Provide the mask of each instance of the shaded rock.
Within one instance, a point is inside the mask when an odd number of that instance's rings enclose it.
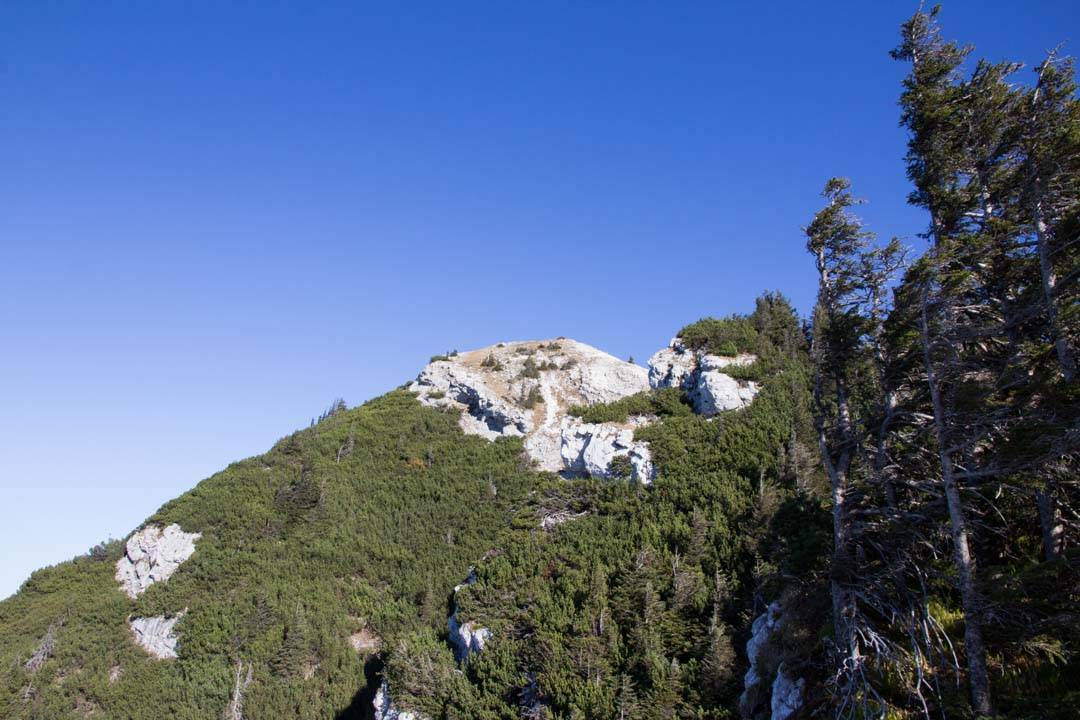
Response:
[[[781,605],[775,602],[770,604],[764,613],[754,620],[746,648],[749,667],[744,677],[744,689],[739,701],[740,711],[744,718],[758,717],[768,707],[770,720],[785,720],[801,708],[805,680],[794,678],[785,671],[784,662],[779,662],[775,652],[769,652],[768,649],[773,640],[782,630],[783,620]]]
[[[428,720],[427,716],[420,713],[400,708],[396,706],[390,694],[387,682],[384,679],[379,688],[376,692],[372,703],[374,710],[374,720]]]
[[[185,533],[176,523],[163,528],[155,526],[146,526],[132,535],[127,541],[125,555],[117,561],[115,577],[129,597],[134,599],[154,583],[167,580],[195,551],[195,542],[201,537],[201,533]]]
[[[805,685],[805,679],[794,679],[788,676],[782,662],[777,671],[771,692],[771,720],[785,720],[799,709],[802,704],[802,696]]]

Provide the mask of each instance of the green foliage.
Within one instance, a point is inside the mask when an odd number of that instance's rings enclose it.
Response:
[[[595,423],[614,422],[618,423],[625,422],[632,416],[642,416],[653,415],[662,416],[689,415],[693,412],[684,392],[674,388],[664,388],[639,393],[626,397],[614,402],[583,406],[577,405],[568,408],[568,414],[581,418],[584,422]]]
[[[220,718],[231,691],[235,660],[254,666],[254,680],[245,697],[245,717],[327,718],[344,709],[363,685],[363,660],[346,642],[349,635],[364,626],[393,648],[399,637],[422,630],[437,634],[446,627],[446,599],[474,561],[497,544],[528,495],[547,481],[519,466],[520,440],[489,441],[461,434],[455,415],[420,406],[408,392],[396,391],[281,440],[269,453],[233,464],[159,510],[148,521],[179,524],[203,535],[192,558],[166,583],[155,585],[134,602],[121,592],[113,576],[123,546],[116,541],[88,556],[36,572],[17,594],[0,603],[0,716],[58,718],[78,716],[74,708],[96,708],[98,716],[133,718]],[[189,609],[176,628],[182,642],[178,661],[154,661],[132,641],[127,617],[174,613]],[[60,620],[52,655],[37,673],[28,673],[16,659],[29,657],[49,627]],[[355,449],[339,461],[337,451],[353,437]],[[407,461],[424,457],[416,469]]]
[[[680,392],[668,389],[581,411],[584,418],[599,421],[645,413],[658,417],[636,435],[650,441],[659,475],[651,489],[619,481],[565,480],[527,469],[520,439],[487,440],[461,433],[454,413],[421,406],[409,392],[395,391],[285,438],[268,453],[234,464],[163,507],[148,520],[202,533],[195,553],[167,583],[156,584],[134,602],[121,593],[112,574],[123,545],[113,542],[85,557],[37,572],[16,595],[0,604],[0,705],[6,718],[71,717],[91,707],[103,718],[219,718],[230,696],[237,660],[254,669],[243,707],[247,717],[326,718],[356,706],[367,683],[380,680],[348,641],[359,630],[379,640],[394,701],[436,717],[517,718],[519,698],[527,694],[558,717],[728,717],[739,690],[738,648],[764,551],[782,546],[766,533],[780,499],[793,493],[780,450],[793,440],[807,392],[804,355],[763,365],[761,394],[750,407],[709,422],[693,414]],[[180,658],[155,662],[132,642],[126,619],[186,610],[178,625]],[[485,651],[457,664],[446,642],[448,599],[475,564],[477,581],[456,593],[459,618],[493,631]],[[23,664],[52,626],[54,650],[35,674]],[[565,511],[569,519],[543,532],[540,518]]]
[[[540,369],[535,362],[531,354],[526,359],[519,377],[531,379],[538,379],[540,376]]]
[[[493,353],[489,353],[480,363],[481,367],[488,368],[497,371],[504,369],[502,363],[495,357]]]
[[[679,330],[678,337],[689,347],[696,350],[703,350],[711,354],[732,356],[742,352],[753,353],[758,350],[759,342],[758,334],[751,319],[747,317],[733,316],[721,319],[704,318]]]

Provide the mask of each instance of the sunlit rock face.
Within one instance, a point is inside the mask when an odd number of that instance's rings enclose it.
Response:
[[[132,599],[136,598],[152,584],[165,581],[176,572],[179,566],[194,553],[196,541],[202,536],[198,533],[185,533],[178,524],[172,524],[162,529],[157,526],[146,526],[135,533],[127,540],[125,554],[117,563],[115,576],[121,587]]]
[[[569,406],[608,403],[649,389],[647,370],[576,341],[562,338],[554,340],[505,343],[432,361],[409,387],[425,405],[460,407],[462,430],[493,440],[503,436],[524,437],[526,451],[542,470],[578,476],[611,477],[611,462],[620,456],[628,459],[634,479],[646,484],[652,481],[654,473],[647,443],[633,441],[633,429],[641,420],[618,423],[586,423],[568,414]]]
[[[171,617],[159,616],[143,618],[132,618],[129,622],[132,633],[137,644],[153,657],[157,659],[172,659],[178,656],[177,650],[178,638],[174,631],[174,627],[184,613]]]
[[[667,347],[654,354],[649,361],[649,381],[652,388],[676,387],[684,389],[699,414],[710,417],[726,411],[739,409],[749,405],[760,390],[760,386],[756,382],[739,380],[724,372],[725,368],[748,366],[758,360],[753,354],[741,354],[730,357],[706,354],[687,347],[676,337]]]

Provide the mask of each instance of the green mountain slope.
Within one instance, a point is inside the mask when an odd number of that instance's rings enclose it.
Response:
[[[659,419],[636,433],[652,447],[658,475],[651,488],[626,480],[567,479],[533,470],[516,437],[490,441],[461,432],[456,411],[422,407],[410,392],[397,390],[354,409],[343,409],[280,442],[269,453],[234,464],[158,510],[146,523],[201,533],[194,553],[172,577],[132,600],[121,591],[113,573],[125,550],[119,542],[34,574],[16,595],[0,604],[0,703],[5,717],[225,718],[239,677],[242,718],[370,717],[373,697],[385,677],[395,705],[426,716],[462,718],[668,716],[727,717],[736,705],[744,665],[739,658],[755,589],[772,573],[765,548],[784,545],[768,524],[794,486],[797,435],[806,432],[806,374],[800,335],[789,306],[764,304],[744,325],[761,359],[752,371],[765,382],[752,406],[708,420],[694,413],[676,391],[659,391],[651,401],[590,408],[593,412],[657,414]],[[178,658],[156,660],[135,643],[127,622],[133,617],[177,617]],[[456,660],[448,635],[447,617],[492,633],[483,650]],[[789,504],[788,511],[816,519],[821,510]]]

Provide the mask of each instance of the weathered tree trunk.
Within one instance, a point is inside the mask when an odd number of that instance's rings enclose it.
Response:
[[[975,562],[970,549],[969,532],[949,446],[948,420],[941,395],[940,383],[933,358],[927,311],[927,298],[924,293],[921,310],[921,337],[926,372],[933,412],[943,483],[950,522],[950,527],[962,607],[965,618],[964,638],[972,706],[977,715],[992,715],[993,711],[982,632],[982,600],[975,585]]]
[[[1036,233],[1043,293],[1047,316],[1054,342],[1055,350],[1063,378],[1069,383],[1076,377],[1075,360],[1060,325],[1056,304],[1057,278],[1050,255],[1048,232],[1041,200],[1035,200],[1033,210],[1033,216]]]
[[[1039,513],[1044,553],[1046,561],[1053,561],[1059,558],[1064,548],[1064,526],[1056,500],[1049,490],[1040,490],[1035,493],[1035,498]]]

